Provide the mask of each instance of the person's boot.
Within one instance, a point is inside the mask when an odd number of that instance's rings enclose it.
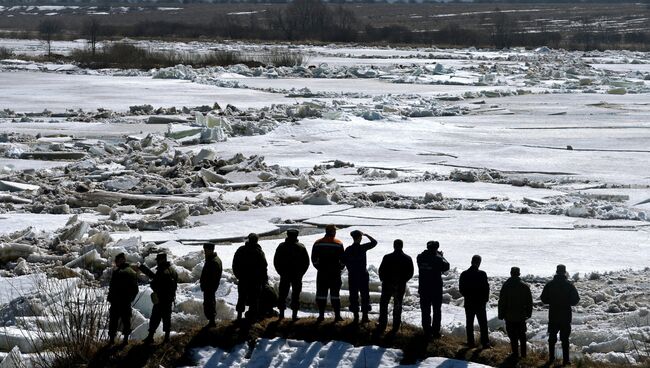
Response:
[[[143,340],[143,344],[148,345],[152,344],[154,341],[154,334],[153,332],[149,332],[148,336]]]
[[[279,313],[278,320],[283,320],[284,318],[284,314],[285,310],[283,309],[279,309]]]
[[[127,335],[124,335],[121,343],[121,346],[124,347],[128,345],[129,337],[128,333]]]
[[[240,311],[238,311],[237,314],[237,320],[240,321],[243,319],[243,313]]]
[[[511,356],[516,359],[518,359],[519,355],[519,349],[518,344],[516,341],[514,342],[511,341],[510,346],[511,344]]]
[[[343,318],[341,317],[340,308],[340,301],[337,300],[337,301],[332,302],[335,315],[335,317],[334,321],[337,322],[343,321]]]
[[[295,308],[292,312],[292,320],[295,321],[299,320],[298,314],[298,310],[296,309]]]
[[[361,322],[364,323],[369,323],[370,320],[369,319],[368,312],[363,312],[362,317],[362,318]]]
[[[324,320],[325,307],[319,305],[319,315],[317,319],[317,322],[323,322]]]
[[[353,312],[353,322],[354,324],[358,324],[359,322],[359,313],[357,312]]]
[[[115,336],[109,336],[108,342],[108,346],[110,346],[114,345],[115,341]]]
[[[526,342],[522,342],[521,347],[520,345],[521,352],[520,356],[523,358],[526,358],[527,354],[527,349]]]
[[[211,319],[206,326],[206,328],[212,328],[216,327],[216,323],[214,319]]]
[[[164,343],[168,343],[170,340],[170,331],[166,331],[165,334],[164,339]]]

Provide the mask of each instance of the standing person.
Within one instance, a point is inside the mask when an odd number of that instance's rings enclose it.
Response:
[[[555,345],[557,341],[557,335],[559,331],[563,355],[563,365],[570,365],[569,352],[569,338],[571,331],[572,311],[571,307],[577,305],[580,300],[578,293],[574,285],[568,280],[568,276],[565,265],[559,264],[556,269],[556,274],[553,279],[544,286],[541,296],[541,301],[545,304],[549,304],[549,323],[548,327],[549,339],[549,362],[555,361]]]
[[[444,257],[442,251],[439,251],[439,241],[428,241],[426,250],[417,256],[417,261],[419,272],[419,286],[418,290],[420,297],[420,301],[422,316],[422,325],[425,335],[440,338],[441,313],[442,295],[443,284],[441,275],[450,269],[450,265]],[[433,320],[431,315],[433,308]]]
[[[326,229],[325,236],[315,242],[312,248],[311,260],[313,265],[317,270],[317,283],[316,300],[319,310],[318,322],[324,321],[324,314],[329,292],[332,307],[335,313],[335,322],[342,321],[340,310],[340,291],[342,283],[341,278],[341,273],[345,266],[343,262],[344,249],[343,244],[340,240],[336,238],[336,226],[327,224]]]
[[[260,301],[262,290],[268,281],[267,270],[268,265],[263,251],[261,247],[258,243],[258,235],[254,233],[250,233],[244,245],[239,247],[234,255],[232,267],[234,275],[238,280],[238,299],[236,307],[238,314],[237,319],[241,320],[247,304],[249,307],[246,317],[248,320],[255,321],[259,317]]]
[[[464,297],[464,305],[466,321],[467,345],[471,347],[475,346],[474,333],[474,318],[476,317],[479,325],[481,344],[483,348],[490,348],[488,333],[486,309],[486,305],[489,299],[490,290],[487,276],[485,272],[479,269],[482,260],[480,255],[474,255],[471,260],[471,266],[466,270],[461,273],[459,281],[459,291]]]
[[[299,230],[295,229],[290,229],[286,231],[287,237],[277,248],[274,257],[274,266],[280,277],[278,307],[280,312],[279,319],[283,319],[286,306],[286,300],[288,296],[290,287],[292,291],[291,300],[292,318],[295,322],[298,318],[298,311],[300,304],[300,295],[302,288],[302,279],[308,268],[310,261],[308,253],[304,245],[298,241]]]
[[[107,299],[110,304],[109,315],[109,326],[108,330],[109,344],[113,344],[115,339],[119,321],[122,321],[123,331],[123,340],[122,345],[128,344],[128,338],[131,332],[131,321],[132,309],[131,305],[139,292],[136,272],[126,261],[126,257],[124,253],[120,253],[115,258],[115,267],[112,272]]]
[[[200,286],[204,299],[203,305],[204,313],[209,322],[206,327],[216,327],[216,299],[215,295],[220,283],[223,268],[221,259],[218,256],[214,250],[216,246],[212,243],[205,243],[203,247],[205,258],[204,264],[200,278]]]
[[[512,267],[510,273],[511,277],[504,283],[500,291],[498,305],[498,318],[502,320],[505,319],[507,333],[510,340],[513,357],[519,358],[519,346],[521,350],[520,356],[526,358],[526,343],[527,339],[526,334],[526,320],[531,317],[532,313],[533,303],[530,287],[520,279],[520,269],[517,267]]]
[[[414,267],[412,258],[403,252],[403,240],[397,239],[393,243],[394,252],[386,255],[383,258],[378,271],[382,286],[380,302],[380,310],[378,330],[382,331],[386,328],[388,317],[388,304],[393,297],[393,324],[391,333],[395,333],[399,330],[401,323],[401,316],[403,299],[406,289],[406,283],[412,278],[414,271]]]
[[[140,266],[140,270],[152,279],[150,285],[153,292],[151,296],[153,307],[149,324],[149,333],[143,342],[148,345],[154,341],[154,335],[156,330],[162,320],[163,330],[165,334],[164,341],[168,342],[170,337],[172,305],[175,300],[175,296],[177,288],[178,276],[171,263],[167,261],[167,255],[164,253],[159,253],[156,257],[157,266],[155,274],[147,267],[143,265]]]
[[[375,247],[378,243],[373,237],[358,230],[355,230],[350,233],[354,243],[345,249],[343,259],[348,271],[350,309],[353,313],[354,317],[354,323],[359,323],[359,294],[361,294],[361,310],[363,315],[362,320],[363,324],[369,322],[368,314],[371,308],[369,293],[369,275],[367,269],[367,259],[366,252]],[[364,235],[370,241],[362,244],[360,243]]]

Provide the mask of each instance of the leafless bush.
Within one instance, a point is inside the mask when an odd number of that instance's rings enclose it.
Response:
[[[26,325],[25,336],[35,352],[32,359],[34,367],[43,368],[60,368],[86,365],[92,358],[99,348],[102,341],[106,340],[107,305],[104,301],[102,288],[88,287],[84,286],[78,279],[69,279],[61,280],[42,278],[37,278],[36,285],[37,291],[29,303],[28,314],[22,317],[22,323]]]
[[[7,59],[12,57],[13,56],[13,52],[11,49],[4,47],[0,47],[0,59]]]
[[[277,50],[274,50],[263,58],[261,62],[268,65],[279,66],[288,66],[290,67],[303,65],[306,61],[304,56],[302,53],[294,52],[285,52]]]

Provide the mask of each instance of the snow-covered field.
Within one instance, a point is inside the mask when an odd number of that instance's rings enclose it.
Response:
[[[227,270],[235,250],[245,235],[257,231],[269,262],[286,227],[301,227],[301,240],[308,246],[321,235],[321,227],[332,222],[342,228],[339,238],[350,245],[349,230],[360,229],[378,238],[379,246],[368,254],[375,313],[380,289],[376,269],[396,238],[404,239],[406,252],[415,258],[429,240],[438,240],[453,269],[446,277],[442,333],[464,336],[462,301],[457,289],[458,273],[468,267],[472,254],[483,255],[483,267],[491,278],[490,325],[492,339],[505,340],[502,322],[495,318],[498,292],[511,266],[520,266],[537,297],[558,263],[566,264],[583,298],[574,317],[572,354],[611,362],[638,361],[633,343],[650,339],[649,307],[650,281],[650,54],[638,52],[570,52],[545,49],[500,51],[425,49],[384,49],[325,46],[299,46],[309,59],[303,67],[251,68],[242,65],[199,69],[182,66],[160,70],[85,70],[72,65],[41,64],[14,60],[0,60],[0,256],[4,284],[38,275],[74,277],[106,284],[111,257],[125,250],[132,262],[152,263],[156,250],[169,249],[182,277],[174,321],[203,320],[197,277],[201,270],[200,242],[213,240]],[[399,362],[400,351],[348,346],[339,342],[317,345],[287,340],[263,340],[268,349],[258,354],[260,365],[285,366],[309,353],[313,367],[328,364],[333,352],[351,367],[361,356],[391,367]],[[268,45],[148,42],[146,47],[203,52],[215,47],[255,51]],[[197,364],[245,365],[241,346],[229,352],[211,349],[197,351]],[[219,318],[233,318],[237,292],[231,272],[226,270],[220,290]],[[539,302],[527,329],[535,349],[544,349],[546,310]],[[314,314],[315,269],[306,273],[301,314]],[[403,317],[411,324],[419,324],[416,278],[410,284]],[[0,288],[4,326],[15,326],[12,302],[18,295]],[[136,307],[141,325],[132,338],[142,338],[151,306],[142,297]],[[1,40],[22,52],[35,53],[38,46],[34,41]],[[79,46],[79,42],[55,43],[54,47],[62,53]],[[420,366],[437,366],[444,363],[431,358]],[[268,273],[275,284],[279,279],[271,265]]]

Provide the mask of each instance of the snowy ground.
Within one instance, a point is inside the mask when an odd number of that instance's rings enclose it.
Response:
[[[406,252],[415,258],[428,240],[438,239],[454,270],[446,277],[442,332],[464,337],[462,299],[457,290],[457,278],[474,253],[483,255],[483,267],[491,277],[490,324],[492,339],[504,340],[501,322],[495,319],[498,290],[512,266],[520,266],[537,297],[558,263],[566,264],[583,298],[576,311],[572,354],[608,361],[635,361],[633,343],[650,339],[648,316],[650,227],[650,103],[650,54],[635,52],[496,51],[427,49],[413,50],[300,46],[309,57],[308,67],[282,68],[170,68],[150,71],[84,70],[74,66],[0,60],[0,191],[0,254],[6,278],[38,272],[106,283],[111,256],[125,249],[132,261],[151,263],[157,249],[169,249],[182,277],[174,321],[201,320],[200,292],[196,281],[201,269],[200,242],[215,240],[226,270],[242,238],[252,231],[263,234],[261,243],[269,262],[286,227],[302,227],[301,239],[308,246],[321,235],[320,227],[333,222],[341,227],[340,238],[348,245],[351,229],[366,231],[379,239],[379,246],[368,254],[375,313],[380,289],[376,269],[396,238],[404,239]],[[356,348],[337,342],[322,346],[293,341],[263,340],[259,360],[279,367],[316,350],[307,366],[323,365],[335,350],[352,367],[363,353],[390,367],[399,362],[399,351]],[[245,364],[240,346],[232,351],[204,350],[197,352],[197,364]],[[257,45],[149,42],[146,46],[200,52],[216,47],[257,51]],[[219,317],[233,318],[237,292],[228,269],[220,287]],[[528,328],[531,341],[542,350],[545,339],[546,309],[538,303]],[[314,314],[315,270],[306,273],[301,314]],[[419,324],[416,278],[410,282],[404,315],[408,323]],[[150,309],[145,287],[137,305],[141,325],[134,337],[144,334]],[[1,41],[19,51],[32,54],[39,46],[32,41]],[[74,42],[54,44],[63,53],[80,45]],[[3,293],[4,311],[16,295]],[[441,362],[431,358],[421,366],[438,366]],[[272,267],[268,268],[272,283],[279,280]]]

